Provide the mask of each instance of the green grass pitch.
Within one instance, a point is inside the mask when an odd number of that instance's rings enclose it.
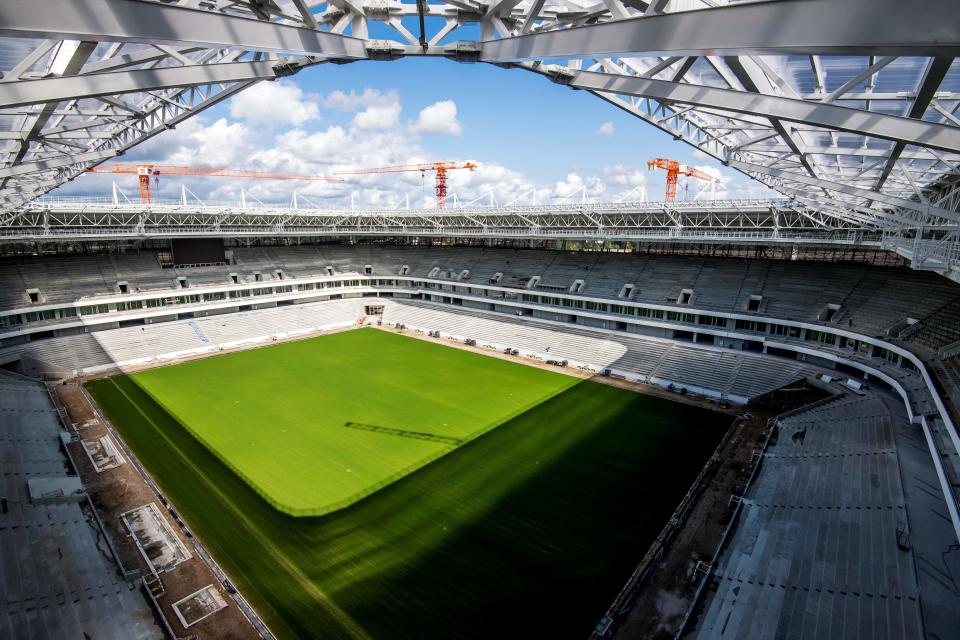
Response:
[[[510,362],[371,329],[363,329],[90,382],[88,389],[188,523],[280,638],[425,638],[586,637],[664,523],[730,422],[726,416]],[[318,514],[346,505],[324,515],[290,515],[302,510]]]
[[[577,380],[504,361],[368,328],[336,334],[321,340],[300,341],[132,374],[132,379],[273,506],[289,515],[321,515],[343,508],[571,386]]]

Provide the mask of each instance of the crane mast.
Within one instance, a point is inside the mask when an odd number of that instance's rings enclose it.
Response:
[[[648,161],[648,170],[653,170],[657,168],[667,171],[666,184],[665,201],[670,202],[674,201],[676,197],[678,176],[683,175],[695,178],[704,181],[714,183],[719,183],[719,179],[697,169],[682,164],[675,160],[663,158],[656,158]]]
[[[335,172],[334,176],[373,174],[399,172],[413,172],[418,171],[423,175],[431,171],[436,173],[435,189],[437,207],[441,209],[445,207],[445,202],[447,191],[447,172],[451,170],[464,169],[474,170],[479,166],[471,162],[434,162],[408,165],[397,165]]]

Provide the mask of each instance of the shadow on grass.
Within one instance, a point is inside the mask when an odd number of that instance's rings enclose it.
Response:
[[[337,622],[319,613],[305,592],[258,542],[267,539],[374,638],[586,637],[666,521],[730,423],[728,416],[595,383],[580,383],[348,508],[319,518],[295,518],[276,511],[182,427],[130,379],[121,377],[89,383],[92,394],[183,516],[279,635],[304,638],[345,636]]]
[[[442,443],[454,445],[462,445],[466,441],[462,438],[457,438],[426,432],[422,432],[370,424],[348,421],[343,424],[344,427],[402,437]]]

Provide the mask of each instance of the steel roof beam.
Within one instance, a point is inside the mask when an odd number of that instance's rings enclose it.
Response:
[[[66,55],[66,59],[59,72],[65,75],[72,75],[78,73],[82,66],[95,51],[96,42],[83,41],[70,44],[62,42],[55,57],[51,62],[52,66],[60,55]],[[25,123],[30,123],[26,136],[21,142],[19,148],[11,165],[16,166],[22,163],[30,149],[33,139],[38,137],[51,118],[56,106],[55,104],[47,104],[37,111],[35,115],[31,114],[25,119]],[[0,188],[6,186],[7,176],[0,175]]]
[[[920,226],[920,222],[914,218],[887,212],[839,200],[829,196],[805,191],[799,187],[795,187],[791,185],[779,185],[780,190],[788,193],[795,199],[817,208],[822,211],[830,211],[833,215],[844,216],[854,216],[859,223],[878,226],[883,228],[897,230],[914,229]],[[953,225],[939,227],[925,224],[924,229],[930,230],[936,228],[940,229],[953,228]]]
[[[845,184],[838,183],[787,170],[764,166],[738,160],[731,159],[724,163],[731,167],[747,172],[753,172],[801,183],[865,199],[893,207],[898,207],[946,219],[955,222],[960,222],[960,213],[919,202]]]
[[[69,156],[46,159],[40,162],[0,167],[0,186],[6,181],[5,174],[24,176],[21,180],[34,178],[29,174],[56,169],[62,169],[53,183],[45,178],[40,182],[32,181],[31,185],[36,184],[43,185],[40,189],[20,189],[18,194],[6,195],[11,189],[0,189],[0,199],[9,204],[22,204],[75,176],[89,166],[113,157],[146,140],[215,105],[257,82],[257,81],[235,83],[183,109],[175,109],[173,115],[165,113],[161,116],[151,114],[143,122],[149,125],[143,128],[137,127],[128,127],[110,142],[113,148],[82,154],[73,154]],[[103,115],[112,119],[118,116],[109,113]],[[21,170],[24,165],[27,169]]]
[[[858,86],[866,80],[873,78],[873,76],[896,59],[896,56],[886,56],[872,64],[826,96],[822,100],[823,103],[829,103],[846,95],[848,91]],[[875,99],[869,93],[867,99]]]
[[[155,48],[151,48],[132,53],[112,56],[84,65],[80,73],[85,74],[115,71],[128,67],[149,64],[154,64],[170,56],[170,54]],[[178,49],[167,49],[172,53],[176,53],[181,56],[206,50],[202,47],[185,47]]]
[[[45,139],[53,141],[66,140],[83,140],[108,139],[113,137],[113,132],[97,131],[93,132],[87,131],[65,131],[53,133],[45,129],[37,138],[39,140]],[[21,131],[0,131],[0,140],[26,140],[29,132]],[[102,122],[98,123],[90,123],[91,126],[103,126]]]
[[[227,83],[276,78],[275,61],[250,61],[215,64],[159,68],[41,79],[0,83],[0,107],[10,107],[75,99],[190,86]]]
[[[956,14],[956,0],[925,0],[921,9],[912,3],[901,0],[846,0],[840,5],[834,0],[784,0],[772,2],[749,2],[696,10],[637,17],[566,29],[521,35],[483,42],[482,61],[502,61],[559,57],[568,58],[641,52],[663,55],[849,55],[960,56],[960,40],[955,22],[944,18]]]
[[[800,148],[805,155],[829,155],[863,157],[878,157],[885,158],[889,156],[890,152],[888,148],[879,149],[875,148],[849,147],[830,146],[826,147],[806,146]],[[784,144],[771,144],[769,145],[758,145],[747,150],[752,153],[770,153],[774,154],[791,153],[791,148]],[[935,157],[930,155],[927,151],[904,151],[901,155],[902,159],[936,161]],[[960,157],[951,156],[956,162],[960,162]]]
[[[132,42],[176,46],[199,46],[216,48],[239,47],[264,51],[346,59],[367,59],[366,40],[292,25],[238,17],[217,12],[132,0],[5,0],[0,15],[0,37],[82,39],[116,42]]]
[[[908,113],[908,117],[919,120],[923,117],[940,85],[950,68],[953,62],[952,58],[937,57],[932,59],[928,65],[915,98]],[[876,184],[875,189],[879,191],[883,186],[904,150],[906,143],[901,141],[896,143]]]
[[[117,155],[117,151],[113,149],[91,152],[28,163],[24,163],[0,169],[0,178],[21,175],[70,166],[76,164],[101,161]]]
[[[742,91],[630,76],[624,76],[585,71],[567,71],[553,75],[556,81],[581,89],[650,98],[665,102],[687,104],[779,119],[950,151],[960,151],[960,128],[934,123],[833,105]],[[540,71],[548,75],[550,71]]]
[[[748,70],[743,61],[735,57],[725,58],[725,63],[744,88],[748,91],[757,94],[763,93],[758,82],[764,81],[764,88],[771,92],[773,88],[766,76],[755,62],[752,66],[752,70]],[[817,172],[810,159],[805,156],[800,149],[800,145],[791,132],[778,118],[772,117],[770,122],[779,137],[792,151],[809,174],[814,177],[818,177]],[[767,138],[775,137],[770,134]]]

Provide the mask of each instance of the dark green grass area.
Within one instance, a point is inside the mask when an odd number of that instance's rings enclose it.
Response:
[[[378,640],[445,638],[586,638],[682,497],[729,424],[729,417],[591,382],[581,382],[350,507],[322,517],[292,517],[275,510],[200,443],[128,376],[91,382],[87,387],[127,442],[209,550],[280,638],[374,638]],[[275,473],[284,473],[284,462],[278,462]]]

